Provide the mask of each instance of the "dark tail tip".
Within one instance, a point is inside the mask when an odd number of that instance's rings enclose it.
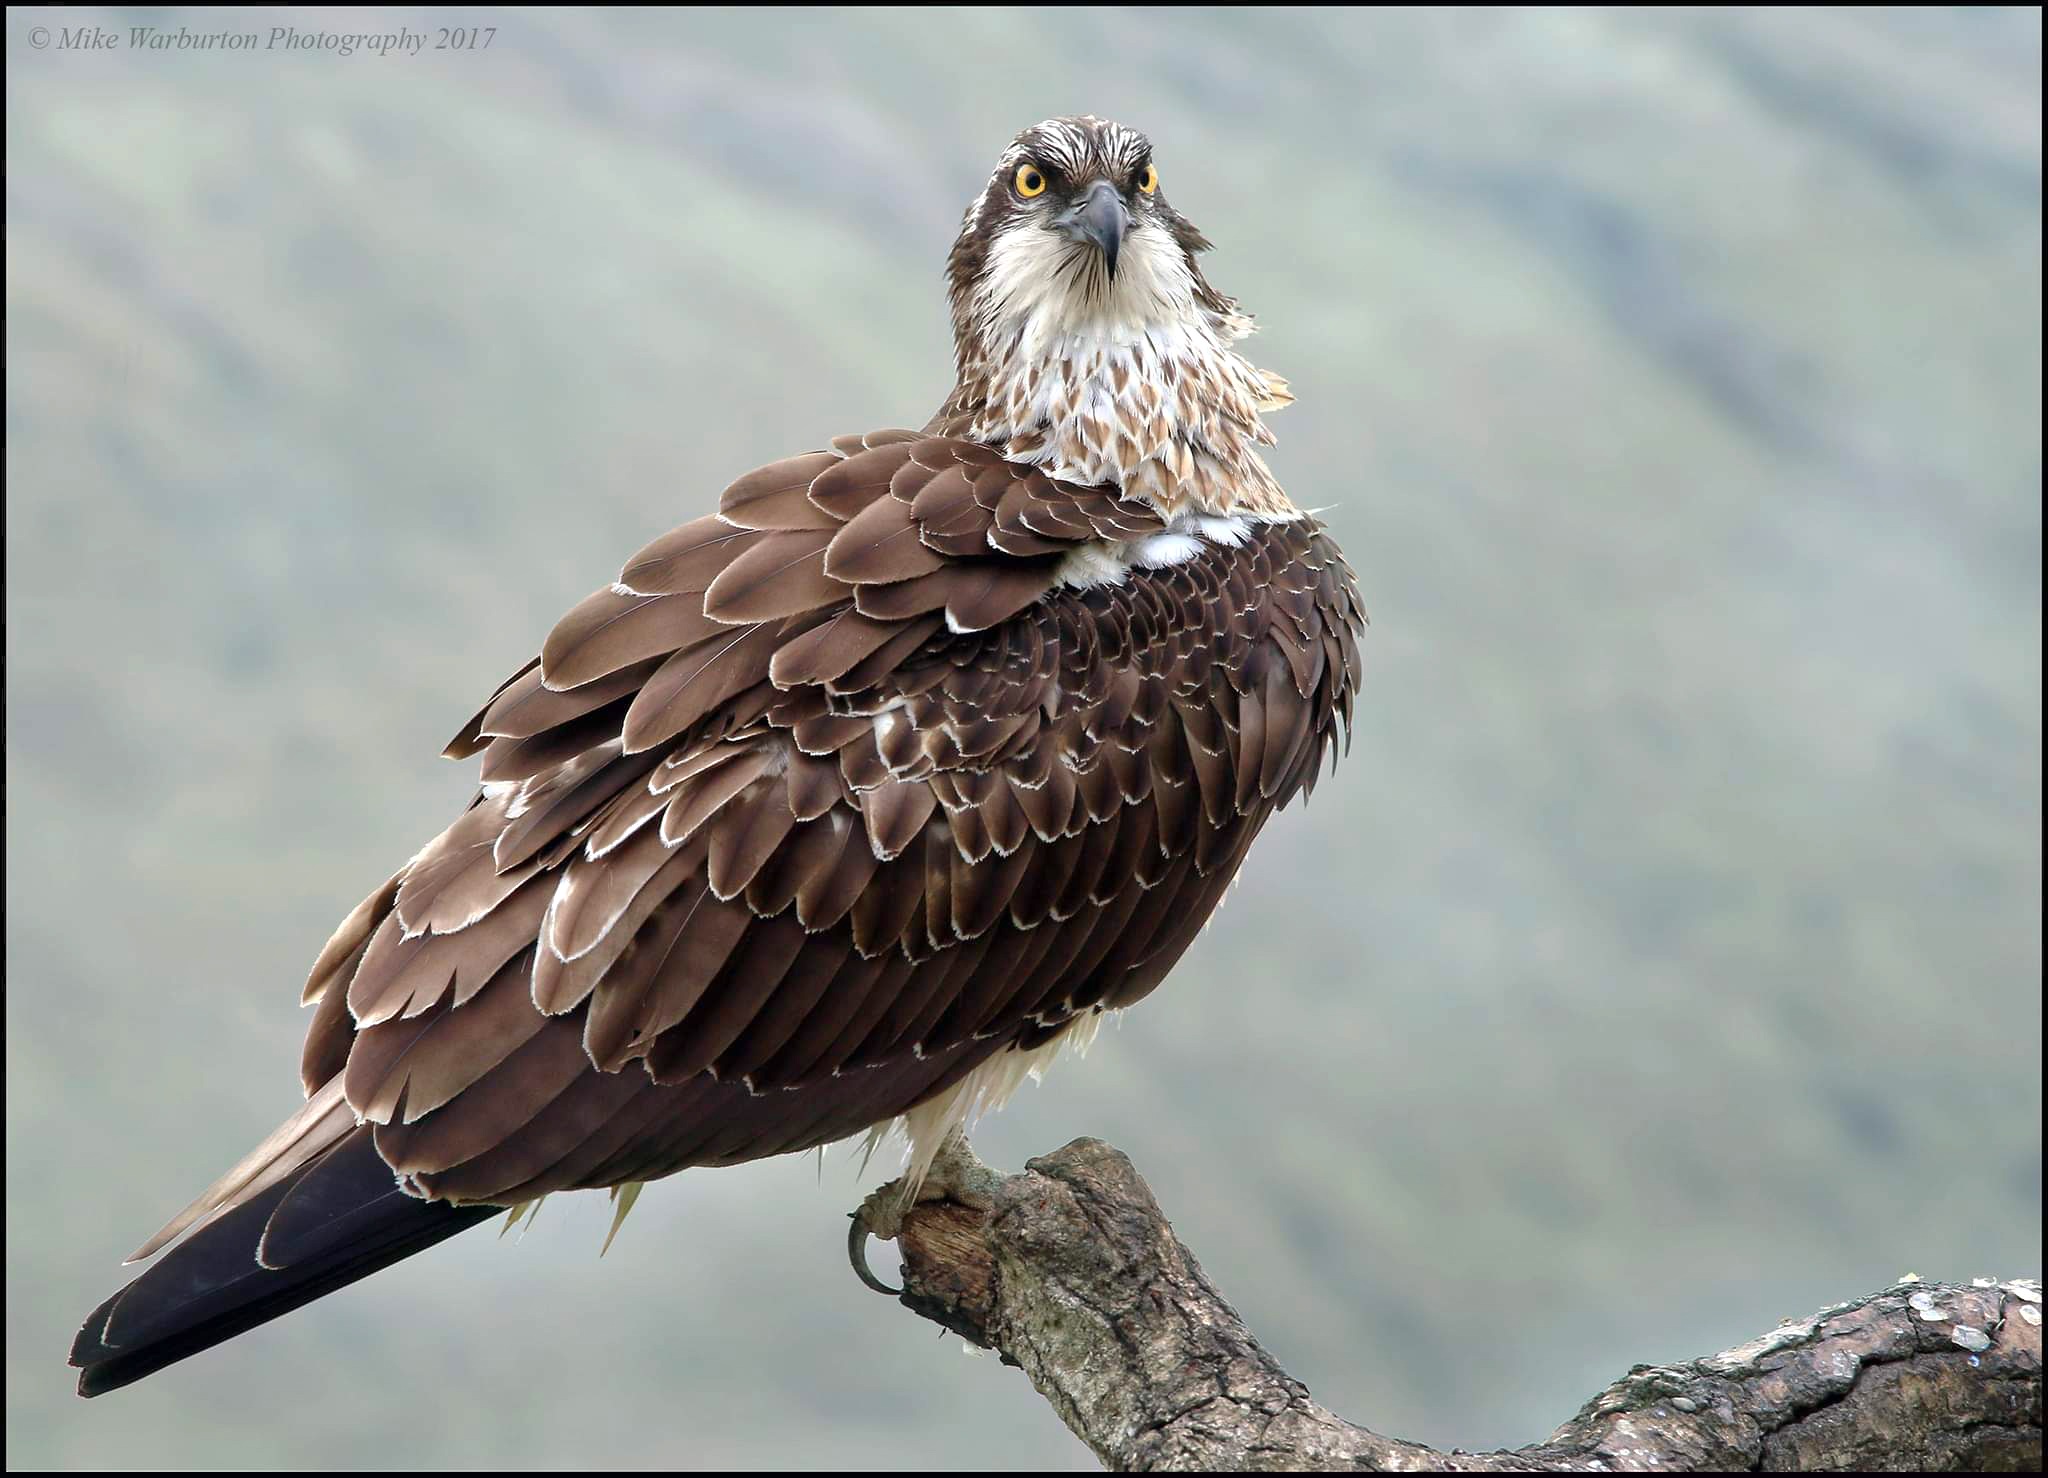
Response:
[[[115,1390],[291,1311],[500,1213],[503,1208],[424,1201],[405,1194],[375,1151],[371,1131],[365,1126],[297,1175],[194,1232],[89,1315],[74,1342],[69,1363],[81,1368],[78,1392],[88,1398]]]

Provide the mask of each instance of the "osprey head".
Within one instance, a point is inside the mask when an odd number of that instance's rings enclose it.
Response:
[[[1195,260],[1210,244],[1167,200],[1149,140],[1132,129],[1088,116],[1051,119],[1022,132],[1003,153],[983,190],[969,205],[947,264],[958,381],[933,427],[1001,448],[1005,456],[1084,484],[1113,484],[1164,509],[1287,511],[1291,509],[1254,449],[1272,441],[1259,416],[1288,402],[1285,382],[1250,365],[1230,346],[1253,330],[1250,318],[1206,281]]]
[[[969,205],[948,266],[956,327],[991,332],[1033,319],[1046,331],[1085,331],[1092,326],[1164,326],[1232,312],[1235,306],[1207,286],[1194,260],[1210,243],[1166,199],[1149,139],[1134,130],[1090,116],[1051,119],[1022,132],[1003,153],[982,193]]]

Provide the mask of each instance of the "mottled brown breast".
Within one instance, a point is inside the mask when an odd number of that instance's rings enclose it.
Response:
[[[659,538],[567,617],[449,748],[483,756],[484,791],[468,811],[345,922],[313,971],[304,1074],[309,1093],[338,1075],[386,1160],[425,1194],[502,1201],[806,1148],[857,1132],[945,1089],[995,1052],[1044,1041],[1082,1013],[1130,1004],[1153,989],[1201,928],[1267,816],[1311,785],[1351,708],[1364,618],[1348,567],[1313,519],[1245,525],[1241,543],[1206,542],[1189,559],[1084,589],[1061,583],[1077,548],[1126,546],[1164,531],[1149,506],[1055,481],[960,440],[888,431],[762,468],[729,488],[719,513]]]

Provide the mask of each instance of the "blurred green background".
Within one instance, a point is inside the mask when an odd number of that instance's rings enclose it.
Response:
[[[129,1248],[293,1106],[302,973],[340,915],[454,814],[472,779],[436,751],[564,609],[743,470],[848,430],[922,422],[951,382],[939,270],[961,209],[1014,131],[1049,114],[1094,110],[1150,132],[1171,199],[1217,241],[1209,275],[1262,317],[1253,356],[1295,385],[1272,464],[1300,503],[1328,509],[1374,615],[1357,740],[1335,779],[1272,826],[1227,906],[1168,987],[977,1137],[1002,1165],[1092,1133],[1129,1151],[1212,1276],[1321,1401],[1394,1435],[1473,1447],[1538,1439],[1629,1363],[1702,1354],[1897,1277],[2040,1273],[2041,39],[2039,12],[1186,12],[713,13],[9,11],[7,45],[7,1453],[9,1466],[1086,1468],[1090,1461],[1024,1381],[857,1287],[842,1261],[843,1213],[890,1170],[792,1159],[659,1184],[602,1264],[603,1198],[556,1198],[528,1236],[466,1238],[102,1403],[77,1402],[62,1354]],[[424,30],[495,23],[489,51],[402,56],[138,51],[126,28]],[[31,27],[102,24],[114,50],[33,49]]]

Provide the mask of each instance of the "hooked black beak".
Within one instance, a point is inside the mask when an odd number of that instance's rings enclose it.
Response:
[[[1058,219],[1058,223],[1072,239],[1093,244],[1103,253],[1109,277],[1114,280],[1121,245],[1130,227],[1132,216],[1121,195],[1112,184],[1105,180],[1094,183],[1072,208]]]

